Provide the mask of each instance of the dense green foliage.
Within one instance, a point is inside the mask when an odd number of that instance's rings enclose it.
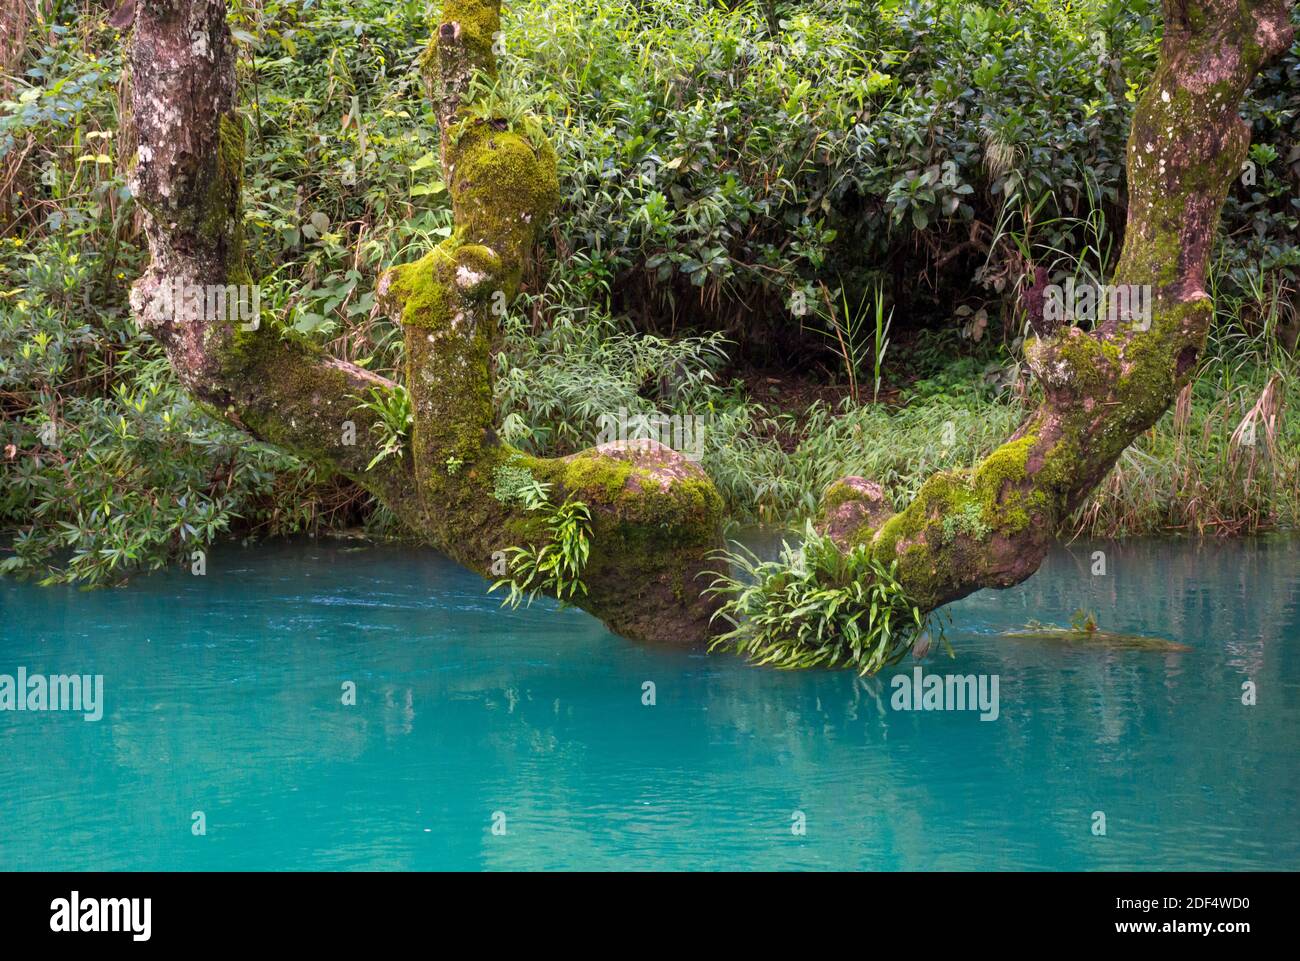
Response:
[[[758,664],[780,668],[851,667],[866,675],[900,662],[922,640],[929,624],[895,579],[896,560],[887,568],[871,558],[865,545],[845,552],[809,526],[797,548],[784,543],[778,560],[763,561],[743,547],[722,553],[717,559],[727,564],[708,590],[723,600],[716,616],[731,624],[731,629],[716,636],[710,647],[738,651]]]
[[[882,3],[522,0],[507,8],[502,77],[488,96],[495,111],[533,112],[560,152],[563,203],[496,356],[502,434],[530,452],[567,454],[597,440],[602,414],[665,411],[706,418],[703,462],[737,519],[800,522],[829,481],[848,472],[874,478],[901,504],[934,467],[970,465],[1013,428],[1033,398],[1020,372],[1018,286],[1032,263],[1081,277],[1103,275],[1123,239],[1123,147],[1134,96],[1152,66],[1158,30],[1150,0]],[[123,41],[92,0],[51,0],[30,23],[20,66],[0,83],[0,526],[14,537],[0,564],[8,572],[95,584],[183,557],[222,533],[313,531],[360,522],[391,528],[356,489],[219,424],[185,396],[154,343],[130,321],[125,294],[146,256],[125,177],[134,149],[124,111]],[[429,30],[423,0],[269,0],[231,5],[249,133],[245,196],[253,266],[267,323],[299,329],[341,356],[389,374],[401,366],[400,332],[372,310],[378,269],[414,259],[451,231],[445,186],[439,181],[436,125],[413,66]],[[1295,50],[1265,71],[1244,110],[1255,131],[1253,183],[1232,190],[1212,278],[1221,313],[1203,375],[1173,413],[1131,450],[1077,520],[1090,533],[1251,532],[1300,520],[1300,431],[1285,402],[1294,389],[1300,164],[1300,58]],[[362,397],[386,409],[391,455],[404,443],[400,398]]]
[[[95,583],[117,577],[138,566],[156,567],[229,531],[236,519],[274,534],[316,529],[335,512],[347,516],[356,491],[326,482],[312,469],[206,416],[179,386],[156,344],[138,334],[121,304],[84,296],[95,290],[105,262],[52,240],[31,250],[11,237],[5,261],[9,272],[0,302],[0,445],[4,471],[0,492],[0,522],[17,528],[11,553],[0,561],[0,572],[39,575],[53,581]]]

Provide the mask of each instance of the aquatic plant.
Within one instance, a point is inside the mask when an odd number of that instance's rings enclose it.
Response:
[[[1181,653],[1193,650],[1189,645],[1155,636],[1107,631],[1099,629],[1092,614],[1077,610],[1072,617],[1070,628],[1047,624],[1034,619],[1029,620],[1023,628],[1001,632],[1001,636],[1026,641],[1034,641],[1063,644],[1082,649],[1105,650],[1122,650],[1164,653]]]
[[[1073,630],[1089,634],[1098,632],[1098,623],[1095,613],[1089,610],[1078,609],[1071,615],[1071,626]]]

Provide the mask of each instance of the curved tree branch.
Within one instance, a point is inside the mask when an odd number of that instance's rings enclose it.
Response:
[[[720,539],[721,498],[700,470],[669,448],[607,445],[563,459],[533,459],[501,443],[494,432],[490,359],[501,309],[514,297],[539,231],[559,199],[555,156],[549,142],[465,103],[474,71],[494,75],[500,4],[494,0],[447,0],[422,65],[440,123],[443,160],[456,223],[454,234],[418,262],[396,268],[380,278],[379,298],[404,328],[406,381],[415,421],[407,457],[386,459],[367,471],[373,449],[363,442],[375,418],[355,404],[370,387],[393,390],[396,384],[326,354],[303,339],[267,326],[251,330],[168,291],[249,285],[240,197],[245,125],[236,110],[234,56],[222,0],[141,0],[131,46],[132,94],[139,150],[132,188],[144,210],[152,263],[131,292],[138,322],[160,340],[184,385],[213,411],[252,434],[341,472],[370,490],[415,532],[466,566],[487,574],[503,549],[546,537],[540,517],[494,496],[494,474],[503,465],[526,468],[556,492],[587,502],[592,514],[592,549],[583,577],[589,593],[576,601],[628,637],[682,642],[704,637],[712,608],[694,583]],[[354,420],[356,444],[344,443],[342,426]]]
[[[900,581],[926,611],[986,587],[1009,587],[1026,579],[1039,567],[1060,526],[1101,481],[1127,446],[1157,422],[1192,376],[1214,312],[1203,286],[1223,200],[1247,155],[1249,127],[1238,115],[1239,104],[1261,65],[1290,45],[1290,2],[1274,0],[1164,0],[1165,30],[1158,67],[1136,110],[1128,146],[1129,209],[1125,243],[1111,287],[1148,288],[1153,296],[1149,318],[1115,315],[1089,333],[1071,326],[1027,342],[1027,363],[1043,389],[1044,401],[1007,442],[971,471],[943,471],[929,478],[905,510],[892,517],[878,487],[859,478],[843,478],[824,498],[823,524],[841,544],[866,543],[880,560],[898,559]]]
[[[439,122],[444,173],[452,201],[455,232],[420,261],[391,270],[380,279],[379,298],[405,330],[406,379],[415,414],[413,453],[422,513],[419,528],[437,546],[471,568],[487,572],[492,556],[507,546],[532,543],[546,536],[538,516],[494,496],[494,475],[504,466],[522,467],[555,488],[554,496],[579,498],[593,511],[592,551],[582,577],[589,593],[576,601],[626,637],[668,641],[704,638],[712,608],[696,583],[711,550],[720,545],[721,499],[706,476],[680,454],[660,445],[606,445],[558,460],[529,457],[501,442],[495,432],[490,360],[504,306],[514,298],[538,236],[559,199],[554,149],[540,132],[492,114],[467,101],[475,72],[490,80],[497,75],[493,47],[500,32],[500,0],[446,0],[421,66]]]

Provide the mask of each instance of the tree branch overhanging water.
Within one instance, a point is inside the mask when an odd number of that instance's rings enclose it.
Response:
[[[520,470],[591,508],[591,546],[580,604],[620,634],[646,640],[693,643],[706,639],[717,600],[703,594],[709,555],[720,546],[721,500],[707,475],[663,445],[605,445],[557,460],[526,456],[498,439],[493,421],[491,357],[500,309],[514,297],[559,194],[555,153],[536,124],[475,99],[476,78],[495,76],[500,4],[494,0],[446,0],[421,66],[440,127],[442,159],[456,230],[421,260],[388,270],[380,280],[379,303],[402,325],[413,422],[406,451],[373,464],[365,446],[343,443],[345,422],[362,437],[379,421],[352,398],[399,385],[324,353],[306,340],[274,329],[208,318],[195,304],[179,312],[157,295],[177,283],[214,286],[249,284],[240,199],[245,126],[237,110],[233,49],[221,0],[141,0],[131,42],[132,100],[140,149],[132,187],[144,210],[152,262],[131,295],[138,321],[159,338],[183,383],[203,402],[246,431],[351,477],[374,494],[422,539],[483,574],[504,548],[543,535],[536,515],[495,494],[502,470]],[[1204,288],[1206,264],[1226,192],[1245,157],[1250,133],[1236,111],[1255,73],[1290,43],[1290,3],[1279,0],[1167,0],[1161,61],[1134,117],[1128,150],[1129,226],[1113,285],[1151,290],[1150,318],[1120,314],[1088,333],[1074,326],[1040,326],[1025,351],[1045,398],[1010,440],[972,470],[934,474],[905,509],[893,515],[877,486],[847,477],[823,495],[823,525],[843,548],[865,547],[925,613],[981,588],[1014,586],[1038,569],[1060,525],[1107,473],[1126,447],[1161,416],[1194,372],[1213,310]]]

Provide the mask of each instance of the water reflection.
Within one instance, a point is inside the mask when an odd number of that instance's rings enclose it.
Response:
[[[0,863],[16,867],[181,868],[485,868],[828,867],[880,869],[1300,867],[1300,843],[1289,812],[1297,793],[1299,543],[1279,541],[1224,544],[1074,544],[1054,552],[1038,577],[1011,591],[980,593],[953,608],[955,661],[931,654],[925,670],[999,675],[1001,703],[996,723],[962,712],[899,713],[890,708],[889,675],[864,680],[843,672],[782,673],[752,668],[733,658],[651,649],[622,641],[576,610],[499,611],[478,580],[427,554],[381,549],[349,554],[302,544],[215,553],[206,578],[150,577],[122,590],[83,594],[0,583],[0,667],[106,674],[106,718],[0,715]],[[998,636],[1033,619],[1065,625],[1076,608],[1092,608],[1107,629],[1158,634],[1192,646],[1186,654],[1083,650]],[[210,833],[197,839],[188,830],[194,810],[205,810]],[[1241,705],[1241,683],[1249,678],[1260,688],[1256,707]],[[1090,817],[1106,812],[1108,836],[1093,837]],[[1094,550],[1106,551],[1107,575],[1091,575]],[[357,706],[341,703],[344,681],[357,683]],[[506,813],[507,835],[491,834],[492,812]],[[807,835],[791,834],[793,812],[806,815]],[[656,683],[656,705],[641,704],[646,680]]]

